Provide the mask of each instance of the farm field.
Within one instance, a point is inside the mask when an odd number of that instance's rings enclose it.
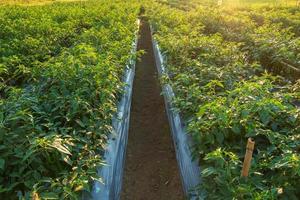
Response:
[[[83,2],[87,0],[0,0],[0,5],[14,5],[31,6],[38,6],[48,4],[60,2]]]
[[[202,183],[195,189],[200,197],[208,199],[298,199],[300,195],[299,181],[300,167],[299,147],[300,128],[299,93],[299,42],[299,7],[244,7],[236,9],[226,7],[210,6],[192,3],[188,6],[182,1],[164,2],[154,3],[145,8],[148,17],[153,27],[154,35],[164,55],[167,74],[161,82],[170,84],[173,88],[175,95],[173,103],[185,119],[187,131],[193,139],[193,156],[198,158],[201,169]],[[248,178],[241,177],[242,162],[245,154],[247,138],[255,139],[255,149],[250,174]],[[293,68],[289,69],[285,63],[290,64]]]
[[[0,106],[0,199],[76,199],[80,197],[82,191],[90,191],[92,181],[102,179],[97,174],[97,168],[104,164],[101,155],[108,136],[111,132],[111,122],[119,97],[122,92],[122,78],[124,70],[128,61],[135,56],[131,54],[132,44],[135,40],[136,24],[139,7],[135,2],[126,3],[112,0],[108,5],[106,1],[97,1],[74,3],[58,3],[27,7],[6,5],[0,6]]]
[[[117,134],[113,126],[121,99],[125,93],[124,73],[137,58],[137,68],[133,89],[131,114],[125,167],[117,170],[125,171],[121,199],[183,199],[186,194],[188,199],[297,200],[300,196],[300,6],[298,0],[202,0],[87,0],[83,1],[63,0],[0,0],[0,199],[33,199],[84,199],[91,195],[95,181],[105,185],[104,177],[99,176],[99,169],[109,166],[104,156],[111,137]],[[191,139],[191,156],[201,171],[200,182],[184,195],[182,175],[178,169],[177,144],[171,134],[173,125],[168,119],[160,88],[167,84],[174,90],[174,97],[170,103],[179,114],[186,133]],[[248,177],[241,176],[248,138],[256,141]],[[157,63],[152,46],[153,41],[157,42],[163,56],[166,72],[159,78],[156,67]],[[132,49],[138,33],[138,51],[133,53]],[[137,19],[143,19],[140,26]]]

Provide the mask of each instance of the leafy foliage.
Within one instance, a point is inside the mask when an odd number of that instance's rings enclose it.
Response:
[[[173,24],[175,28],[185,26],[185,30],[179,30],[186,32],[192,31],[195,38],[198,32],[209,36],[220,35],[224,40],[234,42],[240,43],[239,49],[247,54],[245,55],[249,61],[258,62],[265,68],[277,74],[280,74],[289,78],[298,79],[300,75],[299,52],[299,19],[299,8],[289,7],[269,7],[255,8],[247,7],[235,8],[208,6],[203,6],[204,3],[197,3],[193,1],[186,1],[190,3],[176,2],[171,1],[168,7],[154,9],[150,12],[156,13],[156,16],[153,15],[151,20],[165,23],[166,24]],[[159,19],[162,15],[158,12],[168,12],[169,16],[163,16],[167,19]],[[153,26],[160,26],[158,22]],[[180,7],[184,5],[184,10]],[[174,17],[178,20],[172,20]]]
[[[282,24],[272,21],[267,16],[263,16],[262,25],[255,20],[254,14],[260,15],[260,10],[265,8],[240,8],[234,12],[227,9],[191,4],[193,7],[180,1],[168,3],[150,3],[146,9],[147,14],[153,26],[154,33],[163,53],[168,73],[162,80],[172,86],[176,96],[173,100],[174,105],[182,115],[185,120],[188,132],[193,137],[193,156],[199,158],[202,171],[202,182],[196,189],[200,191],[199,199],[203,198],[212,199],[298,199],[299,193],[300,159],[299,155],[300,111],[296,105],[299,100],[299,82],[292,84],[284,78],[267,73],[264,68],[270,69],[275,68],[277,61],[285,61],[296,64],[298,60],[298,38],[289,27],[283,28]],[[246,142],[248,137],[254,138],[256,143],[249,178],[240,177]],[[270,13],[277,13],[276,9],[270,9]],[[267,68],[264,61],[268,58],[269,63]],[[282,8],[286,13],[290,8]]]
[[[119,96],[122,92],[122,76],[128,61],[134,57],[131,53],[132,46],[137,28],[136,22],[139,6],[136,2],[124,3],[112,0],[108,5],[106,1],[99,1],[71,3],[58,3],[41,6],[24,7],[20,6],[0,6],[0,13],[0,71],[1,75],[0,124],[0,199],[14,199],[18,197],[24,199],[79,199],[83,191],[90,191],[92,182],[96,180],[101,181],[101,177],[97,176],[97,169],[104,164],[101,156],[104,150],[107,138],[112,131],[111,123]]]

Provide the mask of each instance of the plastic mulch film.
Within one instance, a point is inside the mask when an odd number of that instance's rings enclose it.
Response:
[[[166,107],[166,110],[172,132],[173,141],[175,146],[176,152],[176,156],[180,171],[184,191],[186,195],[191,199],[195,199],[200,196],[193,190],[200,182],[200,169],[197,160],[192,160],[192,153],[190,148],[192,145],[192,140],[190,136],[186,133],[186,129],[183,125],[181,118],[178,112],[172,107],[171,101],[174,97],[174,93],[172,87],[168,84],[164,84],[162,87],[163,94]],[[164,65],[164,58],[157,43],[153,37],[152,42],[156,63],[157,69],[160,76],[168,74]],[[151,31],[152,33],[152,26]]]
[[[118,104],[117,112],[116,116],[112,119],[112,124],[114,132],[110,136],[104,153],[105,165],[98,169],[98,173],[102,179],[103,183],[96,181],[93,186],[91,194],[93,200],[116,200],[120,199],[121,189],[122,185],[123,171],[126,153],[126,148],[127,144],[130,114],[133,81],[135,73],[135,59],[131,59],[126,67],[125,73],[123,79],[125,85],[124,92],[120,101]],[[132,54],[136,53],[137,45],[138,33],[137,31],[135,40],[132,47]],[[137,23],[139,27],[139,20]]]

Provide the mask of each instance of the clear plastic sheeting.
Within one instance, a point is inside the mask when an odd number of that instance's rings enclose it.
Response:
[[[91,194],[93,200],[116,200],[120,199],[121,189],[122,185],[123,171],[126,153],[126,149],[128,137],[129,122],[130,118],[130,113],[132,94],[132,90],[133,82],[135,71],[135,61],[133,58],[126,67],[125,74],[123,78],[125,85],[124,92],[122,97],[118,105],[116,116],[113,119],[112,124],[114,132],[110,135],[107,146],[104,153],[105,165],[98,169],[98,173],[102,179],[103,183],[96,181],[94,184]],[[137,37],[133,44],[132,53],[133,55],[136,51],[137,47]],[[138,23],[139,26],[139,20]]]
[[[176,156],[180,171],[181,175],[181,179],[183,184],[183,188],[185,193],[190,199],[194,199],[199,198],[199,195],[195,193],[193,189],[200,183],[200,169],[197,160],[192,160],[192,153],[190,148],[192,145],[192,140],[190,136],[186,132],[179,114],[172,106],[171,102],[174,97],[174,93],[171,86],[167,84],[162,85],[162,89],[166,107],[167,114],[172,131],[172,135],[175,147],[176,152]],[[152,41],[156,63],[157,69],[160,76],[168,74],[164,65],[164,58],[157,43],[153,37]]]

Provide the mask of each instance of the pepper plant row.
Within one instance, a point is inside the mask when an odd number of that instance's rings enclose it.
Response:
[[[257,25],[250,17],[254,13],[258,14],[262,8],[234,11],[224,11],[220,8],[207,7],[202,5],[190,7],[184,4],[165,1],[161,3],[157,1],[146,5],[146,14],[151,22],[155,36],[165,57],[165,63],[169,75],[162,78],[162,82],[170,84],[175,92],[175,97],[172,103],[181,114],[184,119],[188,134],[193,138],[193,156],[200,159],[202,181],[197,188],[192,188],[199,193],[198,199],[297,199],[300,195],[299,185],[300,169],[300,111],[297,105],[300,99],[300,81],[292,83],[282,77],[273,75],[267,72],[260,59],[256,59],[253,55],[263,56],[265,51],[273,51],[278,53],[294,64],[299,61],[299,39],[290,28],[284,30],[281,25],[274,22],[266,22],[262,25]],[[246,148],[246,143],[249,136],[256,141],[249,178],[241,178],[242,163]],[[246,42],[251,41],[252,46]]]
[[[80,199],[83,191],[90,191],[92,182],[96,180],[101,181],[97,174],[97,169],[104,164],[102,154],[107,141],[108,135],[112,133],[112,118],[123,87],[122,76],[127,63],[131,59],[135,57],[131,52],[137,26],[136,21],[139,8],[138,4],[133,1],[127,2],[99,0],[95,1],[49,4],[41,6],[24,6],[0,5],[0,175],[0,199]]]

